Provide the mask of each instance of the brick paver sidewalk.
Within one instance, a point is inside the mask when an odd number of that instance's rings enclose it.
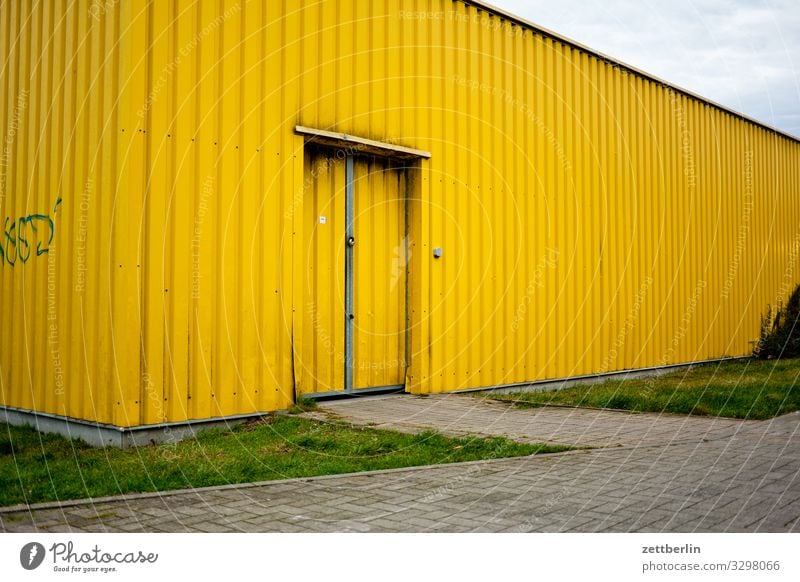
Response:
[[[151,494],[0,512],[0,529],[7,531],[583,531],[800,531],[800,414],[794,413],[771,421],[755,422],[553,409],[519,411],[501,405],[492,413],[480,405],[461,419],[463,426],[478,426],[485,435],[496,432],[524,439],[608,445],[604,448],[551,455],[196,490],[163,495]],[[362,414],[356,403],[372,409],[370,422],[414,431],[432,421],[413,416],[381,417],[377,399],[327,404],[324,408],[354,420]],[[414,412],[415,400],[424,400],[429,413],[451,422],[445,408],[450,403],[456,415],[480,402],[465,397],[418,399],[407,397],[385,403],[398,414],[404,410]]]
[[[675,444],[679,442],[697,443],[705,439],[719,438],[730,435],[746,426],[758,426],[758,421],[742,421],[733,419],[669,414],[634,414],[625,412],[561,407],[553,407],[518,409],[509,404],[485,398],[453,394],[443,394],[424,397],[405,395],[394,395],[321,402],[322,413],[332,414],[351,423],[414,433],[431,429],[453,436],[478,435],[498,435],[521,441],[607,447],[614,446],[635,446]],[[309,416],[324,417],[317,412]]]

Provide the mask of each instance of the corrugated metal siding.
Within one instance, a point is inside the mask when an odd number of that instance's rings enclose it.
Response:
[[[292,248],[292,216],[303,208],[295,205],[294,189],[302,181],[301,151],[291,130],[297,106],[281,89],[280,77],[293,75],[298,62],[287,60],[288,31],[281,23],[282,4],[273,2],[223,2],[157,2],[137,3],[143,10],[131,15],[131,39],[141,39],[141,50],[134,49],[133,73],[146,80],[131,98],[131,108],[140,113],[137,125],[145,132],[140,165],[143,180],[142,235],[139,241],[143,267],[141,286],[143,398],[141,423],[203,418],[285,408],[293,399],[293,376],[291,350],[292,308]]]
[[[301,15],[300,123],[430,150],[434,156],[422,165],[419,185],[422,201],[410,234],[423,258],[412,266],[412,319],[411,390],[436,392],[747,354],[757,336],[760,313],[788,296],[798,277],[798,143],[556,40],[460,2],[408,2],[372,3],[328,2],[305,7]],[[445,248],[442,262],[429,258],[433,246]],[[286,27],[293,27],[293,14],[287,14]]]
[[[123,272],[136,268],[121,255],[113,257],[116,241],[111,232],[122,224],[116,203],[124,190],[118,183],[119,165],[115,154],[123,147],[125,123],[116,97],[124,77],[120,76],[122,52],[119,12],[95,21],[88,2],[1,2],[0,7],[0,133],[3,137],[2,188],[0,195],[0,217],[4,223],[3,264],[0,268],[0,379],[3,404],[120,425],[138,423],[136,410],[138,362],[118,332],[135,330],[120,287]]]
[[[126,426],[285,408],[293,397],[291,349],[292,297],[292,261],[281,261],[283,251],[291,250],[293,187],[300,182],[293,173],[295,103],[286,101],[273,75],[283,71],[285,36],[278,13],[284,6],[271,2],[105,2],[2,3],[4,132],[15,111],[9,95],[30,91],[7,179],[3,216],[25,216],[54,206],[56,193],[63,198],[56,224],[56,288],[59,353],[63,367],[63,391],[55,389],[54,355],[48,342],[47,256],[2,270],[2,372],[3,404]]]
[[[126,426],[283,408],[291,401],[295,378],[304,373],[291,348],[308,342],[300,290],[307,274],[300,253],[306,195],[303,139],[292,132],[296,123],[429,150],[434,156],[409,172],[409,326],[411,345],[408,390],[435,392],[746,354],[757,335],[760,313],[785,299],[800,278],[797,256],[800,249],[800,144],[567,44],[460,2],[411,0],[294,2],[220,0],[216,2],[1,2],[0,137],[19,124],[3,169],[2,220],[52,214],[55,234],[51,251],[10,266],[6,236],[0,283],[2,403]],[[442,260],[432,260],[432,247],[444,248]]]

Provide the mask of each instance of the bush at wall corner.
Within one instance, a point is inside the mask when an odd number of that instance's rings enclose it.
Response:
[[[769,359],[794,358],[800,356],[800,285],[793,292],[785,306],[779,306],[773,317],[772,308],[768,308],[767,314],[762,317],[761,324],[760,337],[753,351],[753,355],[758,358]]]

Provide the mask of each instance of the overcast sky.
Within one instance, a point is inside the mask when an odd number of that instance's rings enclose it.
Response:
[[[800,137],[800,0],[489,0],[490,3],[641,69],[794,135]]]

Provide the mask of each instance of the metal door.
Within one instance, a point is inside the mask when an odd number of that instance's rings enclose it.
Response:
[[[298,379],[298,394],[320,394],[379,390],[404,387],[406,366],[406,321],[408,248],[406,230],[406,171],[388,159],[342,155],[341,150],[308,147],[305,154],[305,164],[302,261],[306,275],[303,290],[302,339],[297,346],[301,369]]]
[[[357,390],[400,387],[404,386],[406,365],[406,287],[408,256],[405,209],[405,171],[394,167],[389,160],[378,158],[355,158],[354,163],[354,185],[352,236],[346,252],[352,254],[352,271],[346,273],[346,282],[353,287],[352,317],[346,321],[346,337],[352,334],[352,387]]]

